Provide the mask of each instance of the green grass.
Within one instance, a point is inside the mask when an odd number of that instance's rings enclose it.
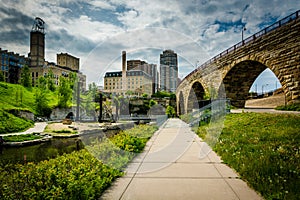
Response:
[[[35,94],[38,89],[39,91],[39,88],[34,87],[30,88],[26,88],[21,85],[2,82],[0,82],[0,109],[5,110],[10,110],[14,109],[21,110],[28,110],[36,114],[35,105]],[[57,96],[57,92],[52,92],[48,90],[47,91],[47,95],[46,95],[49,101],[48,103],[50,107],[55,107],[58,103]]]
[[[292,104],[284,106],[279,106],[274,109],[279,110],[294,111],[300,111],[300,103],[296,104]]]
[[[29,111],[37,115],[37,111],[35,109],[35,94],[38,89],[34,87],[30,88],[26,88],[21,85],[2,82],[0,82],[0,133],[4,133],[19,132],[27,129],[32,126],[32,122],[18,117],[10,113],[13,110],[20,110]],[[49,91],[48,90],[46,95],[49,100],[49,106],[53,108],[53,107],[57,105],[57,93]]]
[[[24,165],[16,164],[4,164],[0,162],[0,199],[6,200],[7,199],[98,199],[106,188],[118,177],[125,174],[121,171],[134,156],[136,152],[141,152],[150,137],[158,128],[144,124],[143,126],[137,126],[132,129],[123,131],[109,139],[100,141],[98,137],[94,138],[95,140],[85,149],[60,156],[56,158],[36,163],[28,163]]]
[[[227,115],[225,122],[225,126],[220,136],[219,141],[213,149],[221,156],[223,161],[236,170],[240,174],[241,178],[245,180],[266,199],[299,199],[300,193],[300,115],[272,114],[243,113],[241,114],[233,114]],[[201,133],[203,138],[207,137],[205,131],[205,126],[198,128],[198,133]]]
[[[5,111],[0,109],[0,133],[2,134],[6,133],[19,132],[28,129],[28,128],[33,126],[33,122],[22,118],[17,117]]]
[[[21,135],[16,135],[4,136],[3,138],[5,142],[20,142],[33,140],[37,139],[41,139],[43,137],[39,135],[29,134],[23,134]]]

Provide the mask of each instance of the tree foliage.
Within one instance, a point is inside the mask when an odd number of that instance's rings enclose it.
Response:
[[[0,72],[0,82],[4,82],[5,80],[5,78],[2,72]]]
[[[56,86],[54,81],[54,77],[55,78],[52,70],[50,68],[46,77],[47,88],[52,91],[55,91],[56,90]]]
[[[48,106],[48,101],[45,90],[39,89],[37,89],[35,95],[35,103],[37,114],[38,116],[49,117],[52,111],[49,105]]]
[[[70,85],[68,79],[62,76],[61,76],[59,80],[58,95],[58,107],[63,108],[67,108],[70,102],[72,95],[72,91],[70,87]]]
[[[164,91],[158,91],[158,92],[152,95],[152,97],[161,98],[165,98],[166,97],[172,99],[176,99],[176,95],[173,93],[168,92]]]
[[[23,85],[25,87],[30,88],[32,87],[32,83],[31,74],[28,66],[26,65],[22,68],[21,75],[21,85]]]
[[[166,114],[168,117],[169,118],[177,116],[176,115],[176,113],[174,107],[173,107],[169,105],[170,106],[167,106],[166,110]]]

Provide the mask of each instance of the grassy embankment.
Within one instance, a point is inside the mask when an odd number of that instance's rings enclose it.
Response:
[[[109,139],[94,140],[85,149],[48,160],[37,163],[28,163],[23,165],[19,164],[9,164],[0,166],[0,199],[90,199],[98,199],[105,189],[111,184],[113,180],[124,174],[122,170],[135,155],[143,150],[147,141],[158,128],[144,124],[131,129],[123,131]]]
[[[20,142],[33,140],[40,139],[44,136],[32,134],[23,134],[21,135],[15,135],[5,136],[2,138],[6,141],[4,142]]]
[[[35,94],[39,88],[31,87],[33,88],[26,88],[20,85],[16,84],[11,84],[3,82],[0,82],[0,133],[4,133],[19,132],[25,130],[30,127],[33,126],[33,122],[19,117],[15,113],[21,110],[22,111],[29,111],[35,114],[37,114],[35,103]],[[48,100],[48,104],[51,108],[55,107],[58,103],[57,96],[56,92],[47,91],[46,97]]]
[[[4,133],[19,132],[25,130],[30,127],[33,126],[33,122],[20,117],[16,116],[16,112],[20,111],[29,111],[36,114],[35,99],[35,95],[37,88],[26,88],[20,85],[1,82],[0,83],[0,133]],[[49,106],[52,107],[57,104],[57,101],[54,93],[50,92],[47,95]]]
[[[227,115],[224,125],[225,126],[214,149],[222,158],[224,162],[236,170],[240,175],[242,179],[247,181],[250,185],[266,199],[298,199],[300,195],[300,116],[296,115],[243,113],[241,114],[233,114]],[[198,128],[197,132],[205,141],[207,124]]]

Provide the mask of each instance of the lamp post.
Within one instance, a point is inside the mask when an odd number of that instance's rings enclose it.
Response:
[[[197,68],[199,61],[200,60],[197,60],[195,65],[195,69],[197,69]]]
[[[247,27],[243,27],[242,30],[242,42],[244,45],[244,31],[248,30],[245,28]]]
[[[270,84],[263,84],[262,87],[262,95],[264,95],[264,87],[266,87]]]

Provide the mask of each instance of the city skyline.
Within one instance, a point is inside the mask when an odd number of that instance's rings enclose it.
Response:
[[[191,1],[184,2],[176,1],[167,2],[153,1],[145,3],[134,1],[85,1],[75,0],[53,1],[4,1],[0,3],[1,7],[0,12],[2,28],[0,30],[0,36],[1,48],[25,55],[29,52],[29,33],[32,27],[35,17],[40,17],[46,22],[46,60],[55,62],[55,55],[60,52],[67,52],[81,59],[80,67],[87,76],[88,82],[103,83],[103,77],[106,70],[118,70],[121,66],[120,52],[125,49],[128,53],[128,59],[135,59],[146,60],[150,63],[159,64],[159,53],[166,49],[171,49],[178,53],[179,73],[179,78],[183,78],[197,66],[241,40],[242,35],[241,31],[244,26],[248,29],[244,30],[244,39],[263,28],[292,13],[300,8],[300,2],[288,1],[281,3],[277,1]],[[262,77],[268,85],[267,89],[271,89],[271,85],[276,85],[276,80],[269,71]],[[256,83],[259,93],[262,85]]]

